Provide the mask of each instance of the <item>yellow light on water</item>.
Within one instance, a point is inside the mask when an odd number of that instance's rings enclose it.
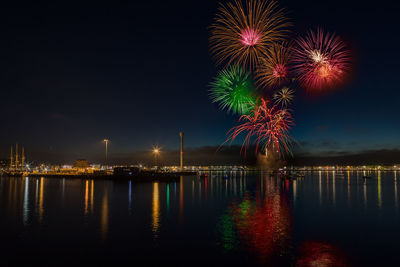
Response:
[[[153,192],[152,219],[152,228],[155,239],[157,236],[158,231],[159,227],[159,183],[157,182],[156,181],[153,185]]]
[[[85,185],[85,199],[84,214],[87,215],[88,211],[88,205],[89,187],[88,180],[86,180]]]

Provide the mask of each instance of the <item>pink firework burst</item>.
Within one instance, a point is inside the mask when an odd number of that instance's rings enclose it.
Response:
[[[294,50],[293,61],[293,67],[297,75],[299,81],[302,86],[308,90],[321,90],[334,87],[340,84],[344,81],[350,70],[350,53],[341,39],[334,34],[324,32],[322,29],[318,28],[316,32],[310,30],[308,34],[305,38],[300,37],[297,41],[297,46]]]
[[[254,106],[253,112],[249,115],[242,115],[239,119],[240,124],[232,128],[228,133],[228,137],[224,144],[229,141],[232,143],[240,134],[245,133],[246,135],[243,142],[241,152],[245,152],[252,141],[256,148],[256,154],[262,144],[265,150],[270,149],[276,150],[280,155],[289,154],[291,149],[292,139],[289,134],[289,130],[294,124],[293,118],[288,110],[280,108],[278,105],[274,105],[268,100],[261,98]]]
[[[262,36],[258,31],[257,29],[247,28],[242,31],[240,35],[240,42],[244,45],[249,46],[253,46],[257,45],[262,37]]]

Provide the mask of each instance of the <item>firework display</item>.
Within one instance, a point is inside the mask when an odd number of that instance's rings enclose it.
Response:
[[[300,37],[297,41],[298,46],[296,48],[294,52],[293,65],[299,81],[302,86],[309,90],[320,90],[333,87],[341,83],[349,70],[350,66],[350,54],[342,40],[334,34],[326,33],[320,28],[315,31],[309,31],[308,35],[304,38]]]
[[[235,0],[220,6],[214,22],[211,27],[210,49],[218,65],[224,64],[225,68],[221,71],[211,84],[210,97],[213,103],[217,103],[221,109],[234,114],[240,115],[237,125],[227,132],[228,138],[223,144],[233,142],[238,136],[243,134],[244,138],[241,151],[245,152],[249,145],[254,145],[256,152],[261,149],[266,155],[270,151],[276,153],[282,158],[291,153],[291,148],[294,140],[289,133],[294,121],[289,109],[294,99],[295,89],[299,86],[306,89],[307,93],[312,93],[336,87],[344,82],[351,69],[351,62],[350,53],[343,41],[336,35],[325,31],[319,28],[315,31],[311,30],[303,37],[288,40],[290,22],[285,16],[284,10],[273,0]],[[258,86],[253,86],[253,77],[256,82]]]
[[[276,92],[273,96],[273,98],[275,102],[277,105],[281,105],[283,107],[287,107],[292,101],[294,97],[294,91],[288,88],[289,87],[285,87],[280,90]]]
[[[276,42],[284,39],[287,33],[288,20],[284,15],[283,10],[278,8],[277,2],[270,0],[247,0],[243,6],[242,1],[236,0],[235,2],[220,6],[219,10],[214,23],[211,27],[212,34],[210,38],[211,50],[216,59],[218,64],[226,63],[228,65],[234,64],[238,65],[253,67],[257,64],[261,56],[267,51],[269,46]]]
[[[261,58],[260,63],[257,70],[255,74],[257,80],[261,87],[269,88],[282,85],[289,80],[290,76],[289,61],[291,53],[291,46],[284,44],[273,44],[266,55],[266,56]]]
[[[260,99],[259,103],[256,103],[252,112],[248,115],[242,115],[239,120],[239,125],[235,126],[228,132],[229,136],[225,142],[233,142],[241,133],[246,133],[246,135],[242,145],[242,149],[245,152],[253,137],[256,147],[256,153],[259,149],[261,144],[263,145],[265,150],[270,149],[282,155],[290,153],[291,143],[292,139],[289,134],[289,130],[293,124],[293,120],[291,115],[288,110],[282,109],[276,105],[271,105],[269,101],[264,99]]]
[[[248,114],[252,107],[255,103],[255,98],[252,94],[253,88],[253,83],[250,76],[248,72],[244,71],[242,67],[232,66],[227,69],[222,70],[217,77],[211,84],[210,96],[213,103],[217,102],[222,110],[226,110],[229,112],[235,113],[241,115]]]

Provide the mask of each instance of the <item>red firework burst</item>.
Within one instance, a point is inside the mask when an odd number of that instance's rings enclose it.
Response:
[[[278,8],[277,3],[273,0],[248,0],[244,6],[241,1],[236,0],[235,2],[224,5],[222,4],[216,17],[215,22],[211,27],[210,48],[217,60],[217,65],[225,62],[228,66],[232,63],[247,66],[254,67],[258,62],[261,55],[266,52],[269,46],[274,43],[283,39],[287,33],[289,24],[284,15],[283,10]]]
[[[261,98],[258,104],[254,105],[254,111],[249,115],[242,115],[239,119],[239,125],[232,128],[228,133],[228,137],[224,144],[229,141],[232,143],[241,133],[246,133],[246,136],[243,142],[241,152],[244,150],[245,154],[247,148],[251,141],[253,141],[256,147],[256,154],[259,149],[260,144],[263,144],[265,149],[272,149],[281,155],[290,153],[292,139],[289,134],[289,130],[294,123],[291,115],[286,109],[282,109],[277,105],[271,105],[270,101]]]
[[[300,37],[297,41],[297,46],[294,51],[293,60],[294,69],[298,77],[300,84],[308,90],[321,90],[334,87],[342,83],[350,70],[350,53],[341,39],[333,33],[326,33],[321,29],[317,29],[316,32],[310,30],[308,34],[305,38]]]
[[[259,85],[267,87],[280,86],[289,79],[289,59],[291,55],[291,45],[285,43],[281,44],[273,44],[270,48],[266,56],[261,59],[256,74],[256,78]]]

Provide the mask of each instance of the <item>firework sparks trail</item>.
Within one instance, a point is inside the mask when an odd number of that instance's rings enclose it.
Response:
[[[293,141],[289,134],[289,130],[294,123],[291,115],[288,110],[279,108],[276,104],[269,107],[271,103],[267,100],[262,98],[254,106],[254,110],[248,115],[242,115],[239,119],[240,124],[232,128],[228,133],[228,138],[221,146],[229,141],[232,143],[241,133],[246,133],[242,146],[241,151],[245,153],[248,146],[253,141],[256,147],[256,154],[262,144],[265,149],[276,149],[278,153],[282,156],[290,153],[292,141]]]
[[[242,115],[247,114],[251,111],[252,107],[255,103],[255,97],[253,97],[252,93],[254,85],[250,77],[248,72],[244,71],[241,67],[232,66],[227,69],[221,71],[219,74],[211,84],[210,97],[213,103],[219,103],[219,107],[223,110],[234,113]]]
[[[305,38],[300,37],[297,41],[297,46],[294,50],[293,61],[293,67],[298,77],[300,84],[308,90],[321,90],[333,87],[343,82],[350,69],[350,53],[341,39],[334,34],[324,32],[322,29],[318,28],[315,32],[310,30],[308,34]]]
[[[260,59],[260,63],[257,68],[256,74],[256,78],[259,86],[264,87],[270,88],[275,86],[279,86],[288,81],[290,77],[289,61],[290,59],[292,46],[285,43],[281,44],[273,44],[266,55]]]
[[[221,4],[219,11],[211,28],[210,49],[218,64],[226,63],[228,65],[234,64],[252,68],[256,66],[260,57],[266,52],[269,46],[276,42],[283,40],[288,31],[288,27],[290,24],[284,14],[283,9],[280,9],[274,0],[248,0],[244,6],[241,1],[237,0],[226,5]]]
[[[274,100],[276,105],[280,105],[281,107],[286,108],[292,101],[294,97],[294,91],[286,87],[285,87],[273,94],[273,98]]]

